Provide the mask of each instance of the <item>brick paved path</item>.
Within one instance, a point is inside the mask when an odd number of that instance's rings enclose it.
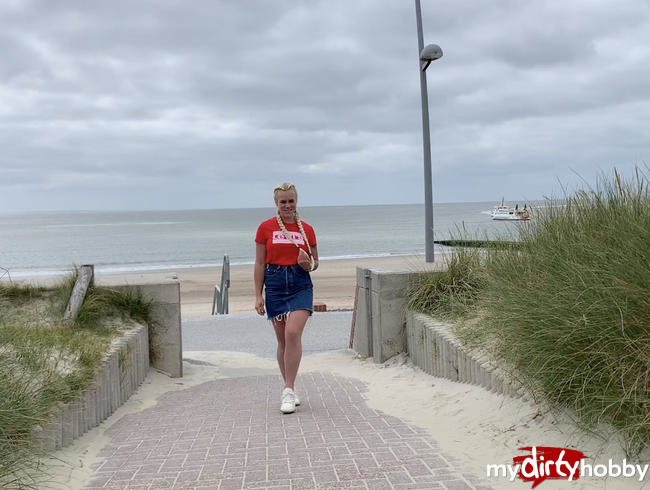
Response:
[[[216,489],[414,489],[488,489],[476,477],[461,471],[456,462],[441,452],[437,444],[425,431],[410,426],[398,419],[367,407],[362,395],[367,386],[358,380],[320,373],[300,374],[296,388],[303,402],[296,414],[283,415],[279,412],[280,380],[277,375],[216,380],[181,391],[171,392],[162,396],[155,407],[123,417],[105,432],[112,442],[99,454],[105,460],[95,469],[95,476],[87,488],[136,489],[193,488]]]

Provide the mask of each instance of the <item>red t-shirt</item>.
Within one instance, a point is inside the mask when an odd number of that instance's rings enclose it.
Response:
[[[265,245],[266,249],[266,264],[285,265],[293,265],[297,264],[298,252],[298,248],[289,240],[284,235],[275,217],[263,222],[259,225],[254,242]],[[288,233],[298,245],[308,253],[308,248],[299,230],[297,223],[284,223]],[[312,227],[304,221],[301,220],[307,238],[311,247],[317,247],[316,239],[314,231]]]

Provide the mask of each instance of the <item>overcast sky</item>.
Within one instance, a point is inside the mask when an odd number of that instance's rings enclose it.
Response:
[[[415,8],[412,0],[192,0],[0,1],[0,212],[38,210],[218,208],[272,206],[271,190],[278,183],[289,180],[298,184],[301,205],[423,203],[422,131]],[[563,186],[570,190],[616,167],[628,174],[650,162],[650,2],[643,0],[520,1],[516,0],[422,0],[424,43],[439,43],[445,55],[427,69],[430,109],[435,202],[522,200],[561,195]]]

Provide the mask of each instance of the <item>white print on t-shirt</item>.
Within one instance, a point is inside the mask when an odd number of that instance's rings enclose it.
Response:
[[[272,244],[291,244],[292,242],[283,235],[285,234],[281,231],[274,231],[272,237]],[[299,232],[288,231],[289,236],[299,245],[304,245],[304,240],[302,236]]]

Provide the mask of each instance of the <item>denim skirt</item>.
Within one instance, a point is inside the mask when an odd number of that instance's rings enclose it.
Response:
[[[284,266],[268,264],[265,270],[265,305],[268,319],[276,319],[296,310],[308,310],[312,315],[313,309],[313,285],[309,274],[299,265]]]

